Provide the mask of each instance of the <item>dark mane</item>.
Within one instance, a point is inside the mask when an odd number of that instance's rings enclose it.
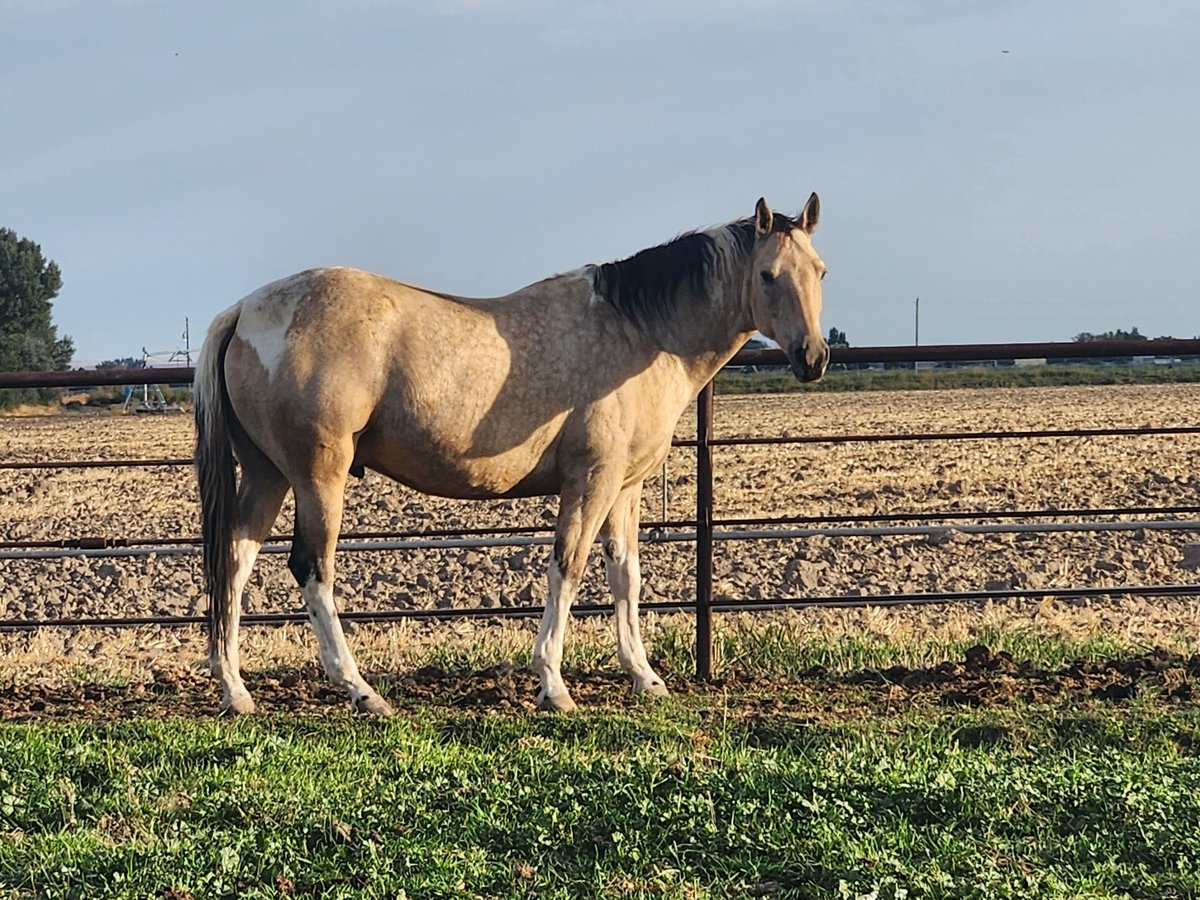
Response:
[[[746,219],[724,226],[730,239],[727,245],[716,238],[713,233],[695,232],[686,233],[665,244],[643,250],[626,259],[593,266],[591,274],[593,290],[614,308],[639,324],[646,325],[673,309],[686,288],[693,293],[702,293],[713,276],[722,274],[730,264],[742,260],[753,246],[755,232],[753,221]]]

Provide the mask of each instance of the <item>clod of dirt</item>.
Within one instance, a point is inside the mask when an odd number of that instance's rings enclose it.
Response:
[[[1193,542],[1193,543],[1184,544],[1181,549],[1181,558],[1179,564],[1182,568],[1191,570],[1200,569],[1200,543]]]
[[[1010,730],[1002,726],[988,725],[962,727],[952,735],[952,740],[961,747],[972,748],[990,746],[1010,741],[1011,735]]]
[[[1137,695],[1139,689],[1135,680],[1122,683],[1113,683],[1093,689],[1092,694],[1097,699],[1112,702],[1118,702],[1131,699]]]
[[[965,660],[968,671],[978,671],[989,668],[992,658],[990,649],[984,645],[976,645],[965,650]]]

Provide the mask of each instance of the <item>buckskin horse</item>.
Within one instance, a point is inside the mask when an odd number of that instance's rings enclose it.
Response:
[[[540,678],[539,708],[567,711],[575,706],[560,672],[568,615],[597,535],[614,604],[618,661],[639,693],[665,694],[665,684],[648,662],[639,627],[639,507],[643,480],[665,460],[678,419],[700,390],[756,330],[781,344],[798,379],[820,379],[830,358],[819,324],[825,266],[809,239],[818,223],[819,201],[815,192],[797,217],[779,214],[760,198],[751,217],[688,234],[620,261],[590,265],[534,283],[506,296],[483,300],[445,295],[346,267],[308,270],[264,286],[214,318],[198,360],[195,385],[196,463],[200,494],[212,670],[222,689],[221,710],[245,714],[255,708],[239,671],[238,632],[242,591],[289,488],[295,496],[295,527],[288,565],[301,589],[325,671],[361,712],[388,715],[392,709],[362,677],[341,628],[334,601],[334,560],[348,476],[370,469],[424,493],[464,499],[560,496],[549,575],[549,596],[534,645],[531,667]]]

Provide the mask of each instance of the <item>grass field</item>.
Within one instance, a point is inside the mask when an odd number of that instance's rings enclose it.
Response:
[[[1195,896],[1200,890],[1200,762],[1200,716],[1195,708],[922,710],[860,720],[816,722],[802,709],[757,715],[705,704],[670,703],[651,710],[593,712],[556,718],[434,712],[382,724],[331,717],[275,718],[239,722],[167,720],[0,730],[0,885],[13,897],[546,896],[1032,897]]]
[[[1099,366],[1061,365],[1022,367],[971,366],[940,369],[839,370],[836,366],[818,383],[801,383],[787,370],[746,373],[731,369],[721,371],[714,380],[715,392],[722,394],[764,394],[803,391],[839,392],[974,388],[1031,387],[1096,385],[1193,383],[1200,380],[1200,365],[1188,363],[1165,366],[1148,364]]]
[[[532,715],[476,674],[446,675],[429,696],[407,695],[401,682],[382,684],[402,713],[386,723],[353,718],[339,694],[302,712],[223,721],[195,715],[187,684],[151,683],[140,705],[130,706],[128,686],[77,676],[99,705],[67,707],[69,721],[54,721],[50,714],[0,726],[0,897],[163,897],[747,897],[1186,897],[1200,895],[1200,712],[1191,698],[1200,681],[1200,656],[1153,654],[1117,642],[995,633],[1000,651],[962,655],[955,646],[910,647],[903,655],[854,646],[750,647],[748,631],[725,644],[727,682],[706,689],[671,676],[677,695],[659,704],[629,698],[622,680],[604,675],[571,716]],[[664,670],[688,664],[679,636],[666,631]],[[585,653],[571,682],[596,680]],[[252,675],[250,688],[260,694],[274,675]],[[484,665],[488,658],[459,656],[442,662]],[[763,659],[759,683],[746,659]],[[302,678],[323,681],[313,667]]]

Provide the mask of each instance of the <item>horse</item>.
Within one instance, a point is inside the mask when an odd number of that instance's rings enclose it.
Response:
[[[639,511],[643,480],[662,466],[682,412],[756,330],[780,344],[800,381],[818,380],[828,365],[829,349],[819,326],[825,266],[810,240],[820,214],[815,192],[797,217],[775,212],[760,198],[751,217],[688,233],[619,261],[590,265],[536,282],[504,297],[477,299],[439,293],[352,268],[314,268],[268,284],[215,316],[198,357],[195,384],[196,467],[199,486],[211,670],[221,688],[220,711],[240,715],[256,708],[240,674],[238,632],[242,591],[289,488],[295,497],[295,528],[287,566],[300,587],[325,673],[363,714],[390,715],[393,709],[363,678],[343,633],[333,596],[335,552],[348,477],[371,469],[419,491],[452,498],[485,499],[559,495],[559,505],[548,575],[549,593],[533,648],[531,669],[540,677],[539,709],[566,711],[575,707],[560,670],[569,613],[597,536],[614,605],[617,658],[636,692],[663,696],[667,686],[648,661],[639,628]]]

